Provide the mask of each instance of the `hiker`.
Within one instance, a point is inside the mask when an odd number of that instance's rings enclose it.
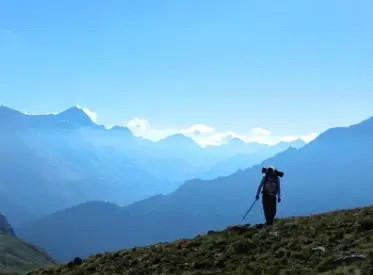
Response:
[[[266,168],[266,172],[257,190],[256,200],[259,200],[259,194],[262,189],[262,203],[266,221],[266,225],[273,225],[274,218],[275,218],[277,210],[277,202],[281,203],[280,180],[276,169],[272,167]]]

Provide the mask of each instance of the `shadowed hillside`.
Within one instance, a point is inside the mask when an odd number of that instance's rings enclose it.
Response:
[[[24,242],[16,237],[12,228],[4,216],[0,214],[0,274],[22,274],[28,271],[47,266],[55,264],[55,261],[51,258],[43,251],[30,244]]]
[[[15,233],[12,227],[9,223],[5,216],[0,213],[0,232],[2,233],[6,233],[10,235],[11,236],[15,237]]]
[[[210,231],[193,239],[183,239],[169,243],[160,243],[147,247],[142,247],[110,253],[94,255],[88,258],[80,265],[59,265],[50,269],[41,270],[30,273],[30,275],[47,274],[137,274],[223,274],[252,275],[263,274],[274,275],[297,274],[301,275],[328,274],[355,274],[366,275],[373,274],[373,207],[339,211],[306,217],[289,218],[277,220],[273,230],[257,225],[234,226],[220,232]]]

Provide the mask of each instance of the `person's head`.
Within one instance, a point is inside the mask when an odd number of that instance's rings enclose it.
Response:
[[[274,176],[274,175],[278,177],[283,177],[284,173],[278,170],[272,166],[271,166],[267,168],[262,167],[264,168],[262,168],[262,173],[266,175],[264,176]]]
[[[275,168],[271,166],[267,168],[267,173],[271,175],[275,174]]]

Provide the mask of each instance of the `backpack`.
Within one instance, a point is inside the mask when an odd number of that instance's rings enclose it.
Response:
[[[263,193],[264,193],[275,196],[277,194],[278,188],[278,179],[276,175],[267,175],[266,174],[265,179],[263,186]]]

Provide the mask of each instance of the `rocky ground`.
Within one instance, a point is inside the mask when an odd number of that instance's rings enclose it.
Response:
[[[373,207],[343,211],[339,211],[307,217],[292,218],[277,220],[275,226],[271,229],[258,225],[252,226],[248,225],[231,227],[221,232],[209,232],[204,235],[188,240],[180,240],[170,243],[160,243],[152,246],[96,255],[90,257],[81,262],[77,260],[65,265],[58,265],[49,269],[42,269],[29,273],[30,275],[47,274],[69,274],[73,275],[84,274],[129,274],[133,275],[150,274],[182,274],[186,275],[199,274],[237,274],[258,275],[263,274],[274,275],[297,274],[303,275],[310,274],[351,274],[358,275],[373,274]]]

